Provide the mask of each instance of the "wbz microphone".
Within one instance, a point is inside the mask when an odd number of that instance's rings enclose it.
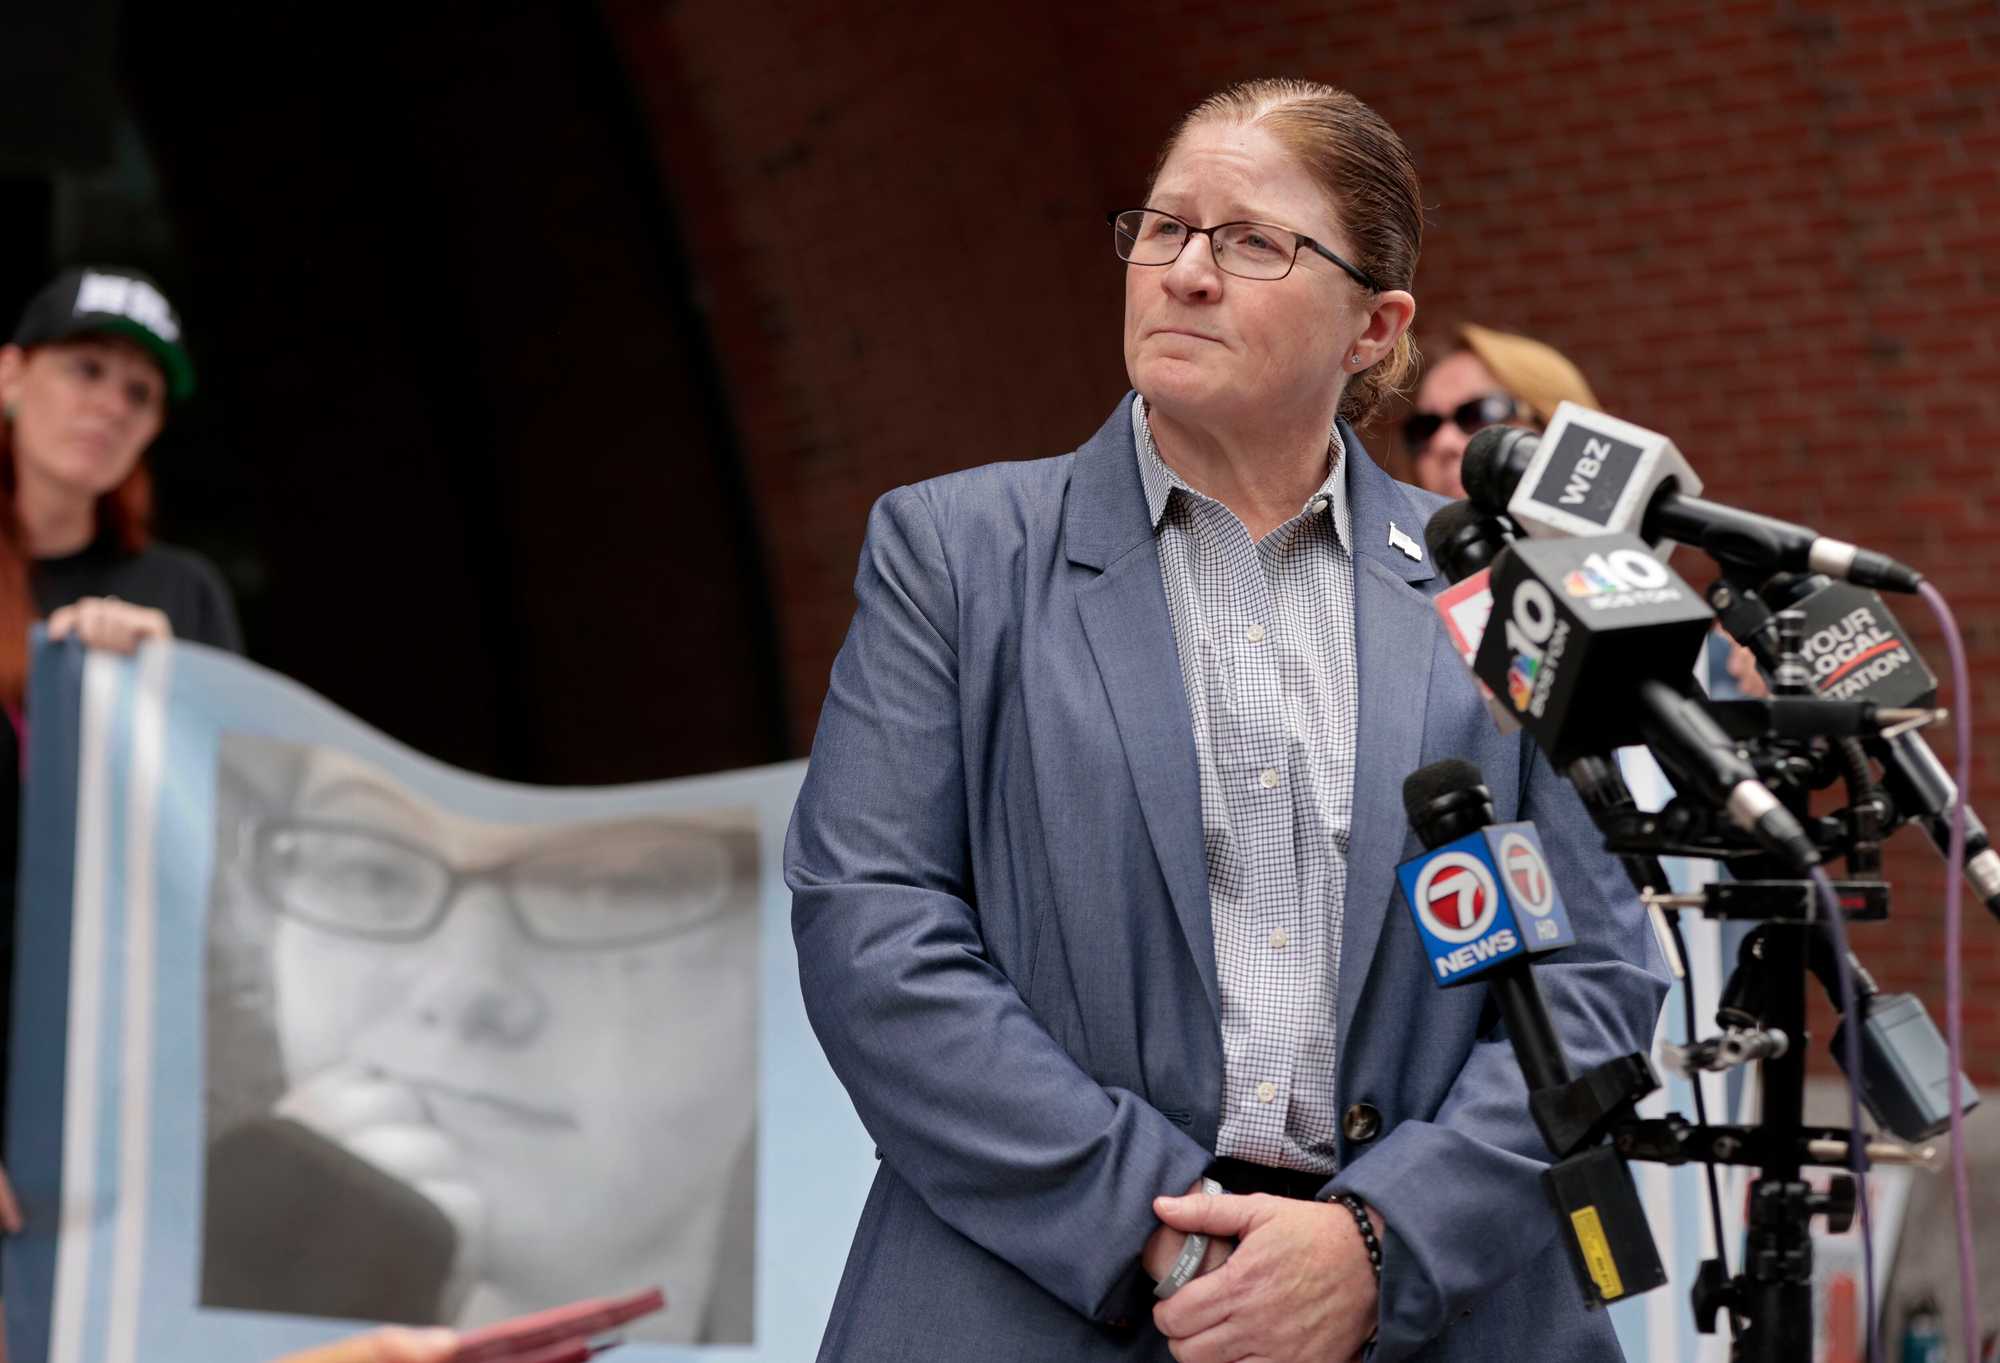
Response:
[[[1542,435],[1516,427],[1492,426],[1471,437],[1460,473],[1472,501],[1486,511],[1507,513],[1530,537],[1588,536],[1614,532],[1637,532],[1664,558],[1671,540],[1697,548],[1719,561],[1768,572],[1817,572],[1865,586],[1904,592],[1916,591],[1922,575],[1894,560],[1803,527],[1698,498],[1702,483],[1669,438],[1569,402],[1562,402]]]
[[[1557,1087],[1570,1081],[1569,1067],[1529,966],[1531,957],[1575,944],[1575,936],[1532,823],[1493,824],[1491,796],[1476,765],[1450,758],[1423,768],[1407,777],[1402,788],[1405,811],[1427,852],[1396,868],[1405,899],[1439,987],[1448,988],[1476,981],[1487,983],[1499,1005],[1531,1090]]]
[[[1645,743],[1684,790],[1694,790],[1763,844],[1801,867],[1820,860],[1800,823],[1757,778],[1754,768],[1704,709],[1684,693],[1714,618],[1705,602],[1635,535],[1617,534],[1586,538],[1517,541],[1496,560],[1491,570],[1492,613],[1474,659],[1474,672],[1509,709],[1563,772],[1578,758],[1602,755],[1627,744]]]

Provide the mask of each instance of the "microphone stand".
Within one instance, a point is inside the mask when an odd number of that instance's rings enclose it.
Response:
[[[1699,909],[1710,917],[1755,921],[1719,1010],[1724,1037],[1692,1044],[1681,1053],[1701,1068],[1720,1069],[1753,1062],[1760,1065],[1761,1119],[1756,1125],[1690,1124],[1683,1118],[1636,1119],[1630,1105],[1657,1084],[1645,1056],[1625,1056],[1584,1074],[1563,1088],[1532,1094],[1538,1118],[1554,1108],[1580,1129],[1604,1130],[1622,1159],[1753,1167],[1743,1269],[1727,1278],[1721,1257],[1704,1262],[1691,1293],[1698,1330],[1713,1333],[1717,1312],[1728,1309],[1740,1325],[1731,1354],[1734,1363],[1808,1363],[1813,1343],[1811,1219],[1822,1215],[1836,1234],[1851,1224],[1857,1201],[1855,1181],[1843,1171],[1819,1192],[1802,1176],[1805,1166],[1848,1166],[1850,1131],[1805,1126],[1807,974],[1822,974],[1830,958],[1813,940],[1821,928],[1817,885],[1731,827],[1722,811],[1679,797],[1658,815],[1638,811],[1608,758],[1586,757],[1572,763],[1567,775],[1650,909]],[[1802,737],[1795,707],[1783,732],[1740,738],[1760,773],[1825,854],[1843,856],[1851,879],[1835,882],[1842,912],[1853,922],[1887,917],[1887,887],[1878,879],[1881,793],[1871,786],[1857,789],[1853,768],[1831,761],[1838,733]],[[1690,896],[1671,893],[1656,858],[1664,854],[1725,859],[1737,878]],[[1811,693],[1797,612],[1779,615],[1778,703]],[[1816,819],[1809,809],[1811,790],[1844,777],[1856,799],[1836,814]],[[1871,1141],[1865,1155],[1877,1163],[1927,1163],[1930,1151]]]
[[[1892,771],[1878,785],[1867,762],[1933,715],[1820,701],[1805,660],[1802,611],[1771,612],[1749,570],[1724,561],[1724,579],[1709,595],[1726,628],[1741,640],[1752,634],[1775,679],[1772,701],[1677,705],[1669,718],[1685,727],[1696,749],[1735,748],[1720,770],[1750,768],[1796,824],[1790,846],[1775,852],[1732,822],[1713,772],[1675,772],[1671,752],[1660,753],[1681,792],[1658,815],[1639,811],[1608,756],[1579,756],[1563,769],[1649,909],[1756,922],[1718,1014],[1725,1033],[1681,1047],[1677,1063],[1690,1072],[1758,1063],[1764,1111],[1755,1125],[1709,1123],[1696,1084],[1697,1125],[1679,1116],[1639,1119],[1635,1104],[1659,1086],[1646,1055],[1623,1055],[1562,1082],[1529,1019],[1506,1018],[1528,1080],[1531,1113],[1555,1160],[1543,1177],[1593,1304],[1615,1301],[1665,1282],[1623,1164],[1631,1160],[1709,1165],[1712,1215],[1721,1222],[1712,1178],[1715,1166],[1753,1167],[1743,1270],[1731,1278],[1719,1234],[1716,1258],[1703,1262],[1691,1292],[1698,1330],[1710,1334],[1722,1309],[1737,1323],[1732,1363],[1810,1363],[1813,1341],[1811,1220],[1822,1215],[1836,1234],[1850,1225],[1859,1201],[1855,1179],[1843,1171],[1821,1193],[1802,1177],[1806,1166],[1864,1170],[1872,1163],[1929,1164],[1931,1150],[1871,1139],[1856,1158],[1853,1130],[1804,1126],[1806,975],[1810,968],[1835,992],[1842,958],[1821,948],[1823,876],[1802,878],[1803,864],[1840,856],[1850,878],[1832,884],[1839,914],[1854,921],[1886,919],[1889,888],[1879,879],[1881,838],[1943,778]],[[1923,1139],[1939,1119],[1930,1080],[1946,1073],[1939,1045],[1907,1044],[1869,1025],[1871,983],[1842,1022],[1865,1047],[1854,1082],[1884,1125],[1909,1140]],[[1673,894],[1657,859],[1666,854],[1724,861],[1738,878],[1709,884],[1698,896]],[[1506,536],[1462,515],[1426,535],[1441,563]],[[1848,806],[1824,818],[1811,815],[1810,793],[1846,779]],[[1907,1031],[1921,1004],[1904,997],[1894,1023]],[[2000,857],[1969,873],[2000,888]]]

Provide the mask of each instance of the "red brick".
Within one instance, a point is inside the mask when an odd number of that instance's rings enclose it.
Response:
[[[1962,608],[1985,733],[1999,734],[2000,549],[1979,530],[2000,516],[2000,83],[1987,0],[1961,8],[1823,0],[1799,22],[1780,0],[1663,6],[1508,6],[1506,23],[1468,28],[1457,6],[1404,7],[1391,19],[1296,2],[1260,12],[1254,24],[1217,0],[1022,12],[744,0],[725,7],[611,2],[674,183],[751,485],[762,505],[796,750],[803,752],[851,606],[850,584],[866,506],[887,487],[979,458],[1056,452],[1095,427],[1119,389],[1118,294],[1090,209],[1133,192],[1170,117],[1223,79],[1277,66],[1344,77],[1412,141],[1433,215],[1419,287],[1425,314],[1528,329],[1564,345],[1611,409],[1683,438],[1719,498],[1771,509],[1913,560],[1935,574]],[[1941,1016],[1941,876],[1931,851],[1906,832],[1888,846],[1897,920],[1856,937],[1888,988],[1918,988]],[[1004,262],[970,258],[919,232],[885,243],[881,221],[944,222],[989,201],[1011,246]],[[811,262],[784,255],[779,226],[805,212],[842,225]],[[1987,1002],[1972,1034],[1977,1082],[2000,1084],[2000,1022]],[[2000,998],[2000,937],[1971,955],[1970,994]],[[2000,808],[2000,748],[1980,764],[1975,796]],[[1902,613],[1935,665],[1944,663],[1936,633],[1919,607]],[[956,418],[977,434],[938,441]],[[903,268],[877,267],[886,243]]]

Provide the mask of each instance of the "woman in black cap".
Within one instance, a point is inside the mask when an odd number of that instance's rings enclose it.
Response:
[[[87,644],[129,651],[141,638],[173,635],[240,651],[240,634],[230,598],[214,566],[194,554],[155,543],[151,537],[151,482],[142,457],[162,427],[170,400],[185,400],[194,381],[175,312],[151,280],[132,270],[86,267],[62,273],[31,301],[9,345],[0,348],[0,628],[0,698],[16,717],[25,688],[27,627],[37,617],[48,617],[52,636],[78,635]]]
[[[30,626],[46,617],[51,638],[76,637],[89,646],[131,652],[144,639],[174,636],[241,651],[240,631],[231,599],[215,566],[193,553],[159,544],[151,537],[152,491],[143,456],[161,429],[170,404],[192,394],[193,375],[177,315],[152,280],[136,271],[114,266],[66,270],[35,295],[0,355],[0,697],[8,722],[0,724],[0,1044],[10,1017],[20,759]],[[18,1229],[18,1212],[0,1174],[0,1229]],[[5,1067],[0,1066],[0,1110],[4,1110]]]

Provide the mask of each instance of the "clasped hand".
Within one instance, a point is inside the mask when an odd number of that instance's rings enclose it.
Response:
[[[1204,1272],[1154,1308],[1154,1318],[1178,1363],[1240,1363],[1244,1360],[1311,1363],[1356,1359],[1375,1329],[1379,1293],[1353,1215],[1343,1206],[1262,1195],[1211,1195],[1197,1191],[1184,1196],[1156,1198],[1153,1209],[1163,1225],[1148,1242],[1144,1266],[1161,1277],[1186,1234],[1200,1232],[1212,1237]],[[1219,1242],[1234,1238],[1235,1247],[1218,1252]]]

